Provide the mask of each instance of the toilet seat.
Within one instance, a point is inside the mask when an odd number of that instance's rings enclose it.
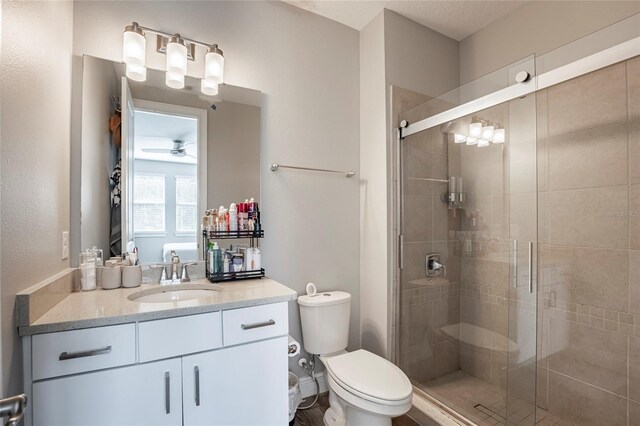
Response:
[[[403,406],[410,402],[412,394],[412,386],[406,375],[396,366],[385,359],[365,350],[359,350],[328,357],[323,360],[331,379],[344,390],[353,395],[375,404],[397,406]]]

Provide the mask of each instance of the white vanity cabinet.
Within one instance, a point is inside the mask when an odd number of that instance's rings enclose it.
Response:
[[[265,305],[157,320],[37,335],[25,338],[25,380],[30,399],[25,424],[34,426],[51,425],[113,426],[198,425],[284,425],[288,423],[288,368],[287,345],[288,322],[287,301]]]

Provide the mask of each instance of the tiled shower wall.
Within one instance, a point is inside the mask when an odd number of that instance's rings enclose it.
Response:
[[[450,255],[449,231],[457,226],[457,218],[452,220],[445,204],[441,199],[441,194],[447,191],[447,184],[417,179],[448,179],[448,145],[439,127],[407,137],[402,144],[405,158],[403,178],[404,200],[404,268],[400,277],[399,360],[400,366],[412,380],[422,383],[459,369],[459,343],[455,337],[455,330],[460,318],[459,261],[454,254]],[[394,110],[399,118],[414,122],[434,112],[425,110],[427,98],[418,99],[420,95],[394,87]],[[427,279],[425,275],[425,255],[432,252],[440,253],[447,268],[447,276]],[[412,105],[422,105],[412,109]],[[447,329],[448,324],[455,329]]]
[[[543,90],[537,93],[539,262],[538,345],[538,405],[563,418],[581,425],[640,425],[640,58],[635,58]]]

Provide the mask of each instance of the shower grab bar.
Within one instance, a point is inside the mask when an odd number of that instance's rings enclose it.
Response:
[[[356,173],[353,171],[343,171],[317,168],[303,167],[284,165],[277,163],[272,163],[270,167],[271,171],[276,171],[280,168],[284,168],[300,170],[315,171],[320,172],[333,173],[344,174],[348,178],[353,177]]]
[[[533,242],[528,242],[528,283],[529,293],[533,293],[533,276],[532,278],[533,270]]]

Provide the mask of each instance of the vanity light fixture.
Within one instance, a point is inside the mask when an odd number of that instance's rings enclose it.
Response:
[[[495,127],[491,124],[488,123],[482,127],[481,135],[482,139],[484,139],[488,141],[492,139],[494,134],[494,131]]]
[[[454,138],[454,143],[459,144],[466,142],[466,136],[459,134],[455,133],[453,134]]]
[[[166,65],[167,74],[169,74],[185,76],[187,72],[187,49],[186,44],[178,33],[170,38],[166,48],[166,54],[167,58]],[[169,77],[167,77],[167,81],[169,81]]]
[[[140,26],[135,21],[130,25],[126,26],[123,35],[123,61],[125,64],[139,67],[145,67],[146,38],[144,33]]]
[[[170,87],[178,89],[184,88],[184,82],[187,71],[188,60],[195,60],[196,45],[207,49],[205,57],[204,77],[201,82],[201,90],[204,95],[213,96],[218,93],[218,85],[224,83],[224,56],[217,44],[210,44],[183,37],[179,34],[173,34],[142,26],[135,22],[130,25],[126,25],[123,35],[123,61],[126,65],[126,76],[135,81],[146,81],[146,63],[145,59],[146,45],[146,33],[156,34],[157,38],[157,52],[167,54],[166,68],[167,72],[166,79],[166,84]]]
[[[185,75],[183,74],[174,73],[166,71],[166,79],[165,81],[167,85],[171,88],[176,89],[180,89],[184,88]]]
[[[482,134],[483,124],[481,121],[476,118],[474,118],[472,122],[469,126],[469,136],[473,138],[477,138],[481,137]]]
[[[206,55],[205,60],[205,80],[212,84],[220,84],[223,82],[224,72],[224,58],[222,50],[220,50],[217,44],[213,44],[209,49]]]
[[[146,80],[146,70],[147,70],[145,66],[140,66],[128,64],[126,66],[126,76],[130,79],[136,81],[142,82]]]
[[[505,142],[505,129],[503,128],[498,128],[494,130],[493,139],[493,143],[497,144],[501,144]]]
[[[477,142],[477,146],[480,148],[486,147],[490,145],[490,141],[485,139],[479,139]]]
[[[213,96],[217,95],[218,93],[218,83],[212,83],[207,80],[206,81],[206,78],[201,80],[201,92],[206,95]]]
[[[474,145],[478,144],[478,139],[473,137],[467,137],[466,140],[466,145]]]

